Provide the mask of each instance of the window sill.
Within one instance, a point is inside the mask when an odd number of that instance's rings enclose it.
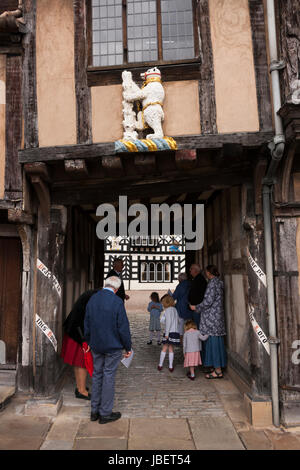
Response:
[[[88,67],[87,71],[88,85],[90,87],[97,86],[122,84],[122,73],[124,70],[128,70],[132,72],[133,78],[136,81],[142,81],[139,74],[150,68],[157,66],[159,68],[162,74],[162,78],[163,82],[169,81],[188,80],[198,80],[200,77],[200,67],[201,63],[199,59],[194,59],[192,60],[183,62],[181,61],[176,61],[169,63],[152,62],[140,64],[129,64],[118,66],[114,66],[102,68],[96,67]]]

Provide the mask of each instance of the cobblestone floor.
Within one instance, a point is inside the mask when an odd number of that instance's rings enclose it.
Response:
[[[90,420],[90,402],[74,398],[75,384],[72,367],[67,375],[63,392],[63,405],[57,415],[49,414],[51,407],[39,406],[34,415],[26,415],[25,408],[29,396],[16,394],[0,413],[0,450],[38,450],[113,450],[161,450],[244,450],[300,450],[300,429],[289,430],[271,427],[263,429],[254,429],[247,420],[243,404],[243,397],[227,375],[221,380],[207,380],[199,370],[195,382],[187,379],[180,347],[175,352],[174,373],[169,373],[167,361],[162,372],[156,370],[161,348],[154,343],[150,346],[146,344],[148,339],[147,315],[138,313],[129,313],[135,356],[129,369],[120,364],[116,379],[116,393],[114,410],[122,411],[122,419],[104,426]],[[90,377],[87,384],[91,385]]]
[[[197,370],[195,381],[190,381],[186,376],[187,370],[183,368],[183,355],[181,346],[175,349],[174,370],[171,374],[168,368],[168,354],[165,359],[164,368],[160,373],[157,369],[161,348],[154,340],[152,345],[146,345],[149,338],[148,323],[148,318],[146,314],[136,313],[128,313],[132,337],[132,345],[134,352],[134,357],[128,369],[120,363],[116,376],[115,401],[114,409],[120,411],[123,417],[155,417],[186,418],[198,416],[213,416],[226,414],[223,407],[218,391],[218,387],[222,381],[222,390],[230,380],[225,375],[224,379],[210,381],[206,379],[203,373]],[[64,390],[64,405],[76,405],[79,401],[81,406],[83,401],[74,399],[74,380],[70,378]],[[87,403],[86,411],[89,412],[89,404]]]

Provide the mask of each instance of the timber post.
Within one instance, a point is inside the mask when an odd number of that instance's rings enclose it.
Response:
[[[32,317],[33,339],[33,376],[34,392],[36,396],[49,396],[55,392],[55,387],[63,370],[63,365],[59,356],[62,339],[62,305],[64,270],[64,247],[67,219],[67,209],[63,206],[52,205],[50,191],[48,185],[49,177],[46,165],[42,163],[36,163],[23,166],[35,191],[38,200],[37,223],[36,240],[33,259],[33,302]]]
[[[261,199],[262,183],[262,179],[265,172],[266,162],[264,159],[258,159],[254,172],[254,177],[253,184],[245,188],[243,227],[246,233],[247,243],[245,247],[245,252],[247,267],[247,306],[249,318],[250,345],[249,354],[249,359],[251,371],[251,379],[250,392],[244,395],[244,399],[250,422],[254,425],[272,425],[271,382],[270,357],[266,280],[265,267],[264,230]]]

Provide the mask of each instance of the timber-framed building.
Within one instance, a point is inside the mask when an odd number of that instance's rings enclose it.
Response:
[[[167,290],[176,288],[179,274],[186,271],[185,260],[185,243],[183,235],[158,235],[160,236],[109,237],[105,240],[104,251],[104,278],[113,267],[113,263],[116,258],[122,258],[124,265],[124,269],[122,275],[125,289],[138,290]]]
[[[258,402],[272,403],[274,423],[300,424],[300,280],[300,106],[299,102],[300,16],[298,0],[63,0],[3,0],[0,6],[0,339],[5,347],[0,373],[14,372],[18,390],[33,391],[35,397],[53,397],[58,391],[64,367],[59,355],[62,338],[62,324],[74,301],[85,289],[101,285],[104,269],[104,243],[96,237],[96,207],[102,203],[116,203],[120,195],[127,195],[128,205],[137,200],[149,207],[154,200],[166,203],[203,203],[205,207],[205,242],[202,250],[186,252],[186,263],[217,264],[224,278],[227,333],[228,371],[245,394],[245,402],[251,411]],[[143,152],[115,153],[115,142],[122,138],[122,70],[130,70],[135,81],[141,85],[140,73],[155,65],[160,68],[166,94],[164,132],[176,141],[177,149]],[[56,340],[50,341],[41,325],[50,328]],[[258,336],[254,320],[267,339],[267,343]]]

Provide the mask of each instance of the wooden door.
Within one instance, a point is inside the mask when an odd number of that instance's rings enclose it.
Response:
[[[4,341],[6,348],[6,364],[16,364],[21,320],[21,271],[22,267],[21,256],[21,241],[17,238],[4,238],[0,237],[0,340]]]

